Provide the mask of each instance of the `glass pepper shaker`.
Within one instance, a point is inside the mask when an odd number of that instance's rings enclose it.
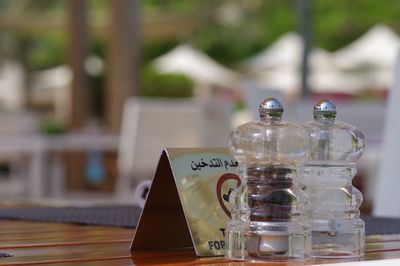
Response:
[[[324,99],[316,103],[313,110],[314,120],[301,124],[309,132],[311,139],[311,147],[308,160],[304,164],[303,172],[298,179],[300,185],[307,194],[309,203],[306,208],[306,217],[309,221],[312,231],[312,256],[319,258],[352,258],[364,256],[365,235],[364,223],[360,218],[359,208],[363,198],[361,192],[351,185],[356,172],[356,163],[364,151],[365,141],[363,134],[355,127],[335,120],[336,116],[336,106],[332,101]]]
[[[304,193],[293,181],[299,173],[299,169],[308,154],[310,142],[308,133],[301,127],[281,120],[283,109],[282,104],[274,98],[267,98],[260,103],[259,112],[261,121],[250,122],[237,127],[230,135],[229,147],[232,154],[239,164],[238,169],[242,184],[230,194],[230,202],[232,206],[231,219],[226,225],[227,239],[226,258],[240,260],[279,260],[293,258],[304,259],[310,254],[310,229],[303,216]]]

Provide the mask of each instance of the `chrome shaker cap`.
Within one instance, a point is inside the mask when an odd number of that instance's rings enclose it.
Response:
[[[259,110],[259,114],[260,118],[262,121],[266,121],[270,119],[279,120],[281,120],[281,117],[284,110],[281,102],[274,98],[266,98],[260,103]]]
[[[314,119],[322,118],[335,120],[337,112],[336,109],[336,105],[331,101],[327,99],[321,99],[314,105],[313,112]]]

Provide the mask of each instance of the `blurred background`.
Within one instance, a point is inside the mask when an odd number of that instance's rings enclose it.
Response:
[[[284,120],[295,122],[311,121],[313,104],[318,98],[328,97],[338,105],[338,120],[351,123],[363,131],[367,139],[368,147],[360,163],[354,184],[364,192],[363,212],[371,211],[384,127],[386,99],[393,80],[394,67],[400,42],[399,0],[346,0],[324,1],[300,0],[120,0],[0,0],[0,200],[26,200],[56,202],[60,200],[83,202],[134,202],[133,192],[140,181],[152,179],[162,147],[193,147],[226,146],[229,132],[235,126],[257,118],[255,113],[260,100],[268,96],[278,97],[285,105]]]

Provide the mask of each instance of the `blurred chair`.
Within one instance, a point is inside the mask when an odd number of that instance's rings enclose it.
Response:
[[[227,101],[222,102],[215,100],[206,103],[185,99],[165,99],[143,98],[133,98],[126,101],[123,112],[118,159],[119,176],[116,187],[117,197],[124,202],[133,200],[133,189],[140,181],[152,178],[163,148],[219,146],[226,146],[228,135],[230,131],[230,114],[233,110],[233,105]]]
[[[33,145],[34,145],[33,141],[37,135],[39,128],[39,122],[38,118],[35,114],[26,112],[4,112],[0,112],[0,163],[2,170],[0,176],[0,199],[10,199],[11,197],[22,196],[26,196],[30,194],[30,180],[27,180],[30,176],[29,172],[30,160],[32,160]]]
[[[380,157],[380,165],[376,182],[376,187],[373,208],[373,214],[377,216],[383,216],[400,217],[400,195],[399,191],[400,185],[400,133],[400,121],[399,110],[400,88],[400,54],[399,52],[396,65],[394,82],[389,94],[388,102],[385,120],[384,134],[383,139],[382,154]],[[371,123],[376,123],[376,121],[371,120]]]

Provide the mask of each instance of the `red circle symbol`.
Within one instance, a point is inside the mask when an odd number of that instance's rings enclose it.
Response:
[[[237,182],[236,187],[240,186],[241,182],[240,177],[235,174],[230,173],[226,173],[220,177],[217,183],[216,190],[218,200],[220,205],[229,218],[231,218],[231,214],[226,205],[225,204],[224,199],[222,195],[222,187],[224,183],[228,180],[236,180]]]

